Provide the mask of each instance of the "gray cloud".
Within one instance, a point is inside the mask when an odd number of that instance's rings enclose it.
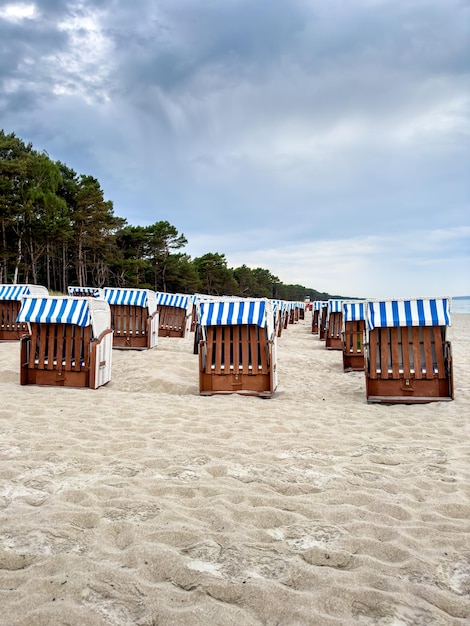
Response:
[[[378,268],[382,269],[395,296],[400,289],[436,292],[447,288],[446,272],[433,262],[446,240],[446,259],[458,258],[455,290],[470,291],[469,234],[470,83],[470,4],[459,0],[323,1],[208,0],[110,1],[62,2],[37,2],[33,16],[13,18],[0,9],[0,109],[4,127],[80,172],[96,175],[118,214],[139,225],[166,218],[189,238],[188,250],[192,256],[216,250],[241,263],[282,265],[285,281],[316,286],[320,278],[314,267],[322,267],[322,279],[332,283],[322,288],[339,293],[352,283],[340,270],[350,263],[358,270],[357,290],[373,295],[385,290]],[[413,265],[413,272],[392,269],[406,239],[406,256],[400,263]],[[366,249],[356,245],[360,240],[382,242]],[[452,233],[451,238],[430,236],[435,233]],[[433,246],[417,245],[429,239]]]

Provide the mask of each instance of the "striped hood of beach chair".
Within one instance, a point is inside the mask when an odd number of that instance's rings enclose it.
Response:
[[[110,328],[111,319],[109,306],[107,302],[93,298],[58,296],[60,297],[46,297],[42,298],[26,296],[22,299],[22,303],[17,318],[17,322],[48,324],[71,324],[83,327],[92,326],[93,336],[97,337],[105,330]]]
[[[234,325],[245,324],[254,325],[267,329],[268,338],[271,338],[274,331],[274,324],[272,303],[266,299],[258,299],[246,300],[228,300],[204,302],[200,302],[200,326]]]
[[[46,287],[35,285],[22,284],[8,285],[0,285],[0,300],[19,301],[24,296],[34,295],[37,296],[48,296],[48,291]]]
[[[365,302],[361,301],[352,301],[350,302],[343,302],[343,308],[342,306],[343,316],[343,321],[348,322],[361,321],[365,319]]]
[[[85,296],[99,298],[104,298],[104,290],[100,288],[79,286],[68,286],[67,292],[69,296]]]
[[[185,309],[189,314],[192,310],[193,300],[192,296],[181,294],[170,293],[162,292],[156,292],[156,299],[157,305],[169,306],[177,308]]]
[[[447,297],[442,298],[430,298],[402,300],[367,301],[365,314],[367,328],[370,332],[373,328],[391,327],[422,326],[450,326],[450,309],[451,299]]]
[[[331,299],[329,300],[328,301],[328,314],[333,313],[342,312],[343,300],[335,299]]]
[[[105,300],[111,305],[125,305],[142,307],[148,309],[150,314],[153,315],[157,309],[156,300],[156,294],[153,290],[145,289],[119,288],[104,288],[104,294]]]
[[[313,303],[312,310],[315,311],[319,311],[323,308],[327,306],[328,306],[328,301],[324,301],[314,300]]]

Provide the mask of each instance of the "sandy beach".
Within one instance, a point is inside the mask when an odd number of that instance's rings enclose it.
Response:
[[[455,401],[420,405],[367,405],[363,373],[343,373],[341,352],[329,351],[310,330],[310,317],[288,328],[278,340],[279,388],[272,400],[234,395],[199,397],[197,356],[193,354],[193,335],[185,339],[160,338],[158,348],[150,351],[113,351],[112,381],[97,390],[25,386],[19,385],[19,342],[0,343],[0,624],[10,626],[108,626],[112,625],[165,626],[294,626],[307,625],[454,626],[470,624],[470,314],[454,314],[448,333],[454,357]]]

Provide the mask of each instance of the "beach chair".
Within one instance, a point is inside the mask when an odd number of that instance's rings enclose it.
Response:
[[[324,305],[322,301],[317,300],[312,302],[312,334],[317,334],[319,331],[319,324],[320,314],[321,310]]]
[[[152,349],[158,345],[158,324],[159,318],[157,308],[155,292],[149,289],[117,288],[104,288],[105,300],[109,303],[111,312],[111,324],[114,331],[113,342],[113,347],[117,349],[132,349],[139,350]]]
[[[365,324],[365,302],[352,301],[350,302],[343,302],[342,321],[343,321],[342,334],[343,368],[344,372],[355,371],[364,371],[364,346]]]
[[[451,345],[446,339],[446,329],[450,322],[450,298],[445,298],[425,299],[373,301],[367,301],[365,314],[366,322],[365,362],[366,396],[368,402],[397,403],[419,403],[435,401],[447,401],[453,399],[453,371]]]
[[[98,298],[105,299],[104,289],[100,288],[93,287],[79,286],[68,286],[67,291],[69,296],[78,297],[93,297]]]
[[[272,303],[266,299],[227,300],[200,302],[200,323],[203,337],[199,347],[199,390],[201,395],[226,394],[234,393],[258,396],[267,398],[272,397],[277,387],[277,337],[274,330]]]
[[[31,295],[38,296],[47,296],[48,292],[47,288],[39,285],[21,284],[10,285],[3,283],[0,287],[0,341],[18,341],[24,333],[29,331],[27,324],[17,321],[18,314],[21,306],[21,300],[23,296]]]
[[[193,297],[188,295],[157,292],[156,297],[159,316],[159,336],[170,337],[185,338],[190,331],[193,308]]]
[[[328,310],[328,301],[322,301],[320,308],[318,322],[318,329],[319,339],[325,341],[326,339],[327,330]]]
[[[21,338],[20,361],[20,383],[24,385],[33,384],[55,386],[80,387],[95,389],[109,382],[111,375],[112,335],[110,306],[102,299],[78,297],[34,297],[28,296],[23,298],[17,321],[28,325],[29,333]]]
[[[326,349],[335,350],[343,350],[342,333],[342,321],[343,317],[342,310],[342,306],[343,302],[341,300],[333,299],[328,300],[327,313],[326,328],[325,345]]]

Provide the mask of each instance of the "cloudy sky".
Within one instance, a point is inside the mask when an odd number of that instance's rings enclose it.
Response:
[[[184,251],[193,258],[209,252],[225,253],[229,267],[246,265],[266,268],[286,283],[296,283],[337,294],[364,297],[402,297],[470,294],[470,0],[77,0],[43,0],[19,2],[3,0],[0,5],[0,126],[82,174],[94,175],[101,183],[106,199],[114,201],[114,213],[136,226],[167,220],[189,239]]]

